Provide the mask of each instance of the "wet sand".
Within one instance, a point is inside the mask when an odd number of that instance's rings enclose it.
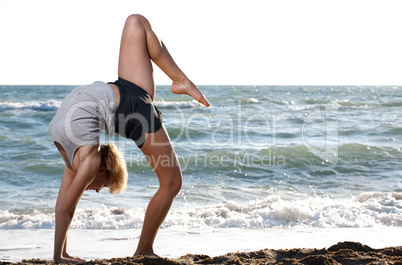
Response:
[[[379,249],[374,249],[360,243],[352,242],[341,242],[328,248],[320,249],[312,249],[304,248],[276,250],[271,249],[249,252],[235,252],[220,256],[212,257],[200,254],[188,254],[176,259],[171,259],[159,257],[146,257],[146,256],[94,260],[82,263],[83,265],[106,264],[104,265],[124,264],[135,265],[139,264],[148,265],[155,265],[214,264],[287,264],[315,264],[325,265],[344,264],[397,264],[402,265],[402,246]],[[25,260],[18,263],[0,262],[0,265],[19,264],[54,264],[52,261],[35,259]]]

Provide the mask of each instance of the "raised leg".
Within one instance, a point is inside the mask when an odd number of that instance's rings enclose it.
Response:
[[[152,61],[163,71],[168,75],[173,82],[171,90],[173,93],[189,95],[206,106],[210,106],[208,102],[199,90],[187,77],[176,64],[165,46],[157,37],[153,31],[147,19],[140,15],[130,15],[126,21],[123,31],[120,50],[118,76],[139,86],[145,90],[154,98],[155,92],[155,86],[153,75]],[[165,218],[175,197],[181,189],[182,181],[182,175],[179,163],[167,133],[163,126],[161,129],[154,133],[146,134],[145,142],[141,149],[144,154],[157,175],[159,180],[159,189],[151,200],[146,211],[142,232],[135,255],[154,255],[153,244],[158,230]]]
[[[152,29],[150,24],[146,18],[140,15],[132,15],[127,18],[123,31],[120,49],[118,76],[139,86],[145,90],[154,98],[155,92],[155,86],[153,78],[153,70],[151,60],[173,81],[171,91],[177,94],[187,94],[206,106],[210,105],[204,96],[200,91],[187,77],[176,64],[166,47],[158,38]]]
[[[167,133],[164,127],[163,127],[156,132],[146,135],[145,143],[141,149],[158,177],[159,183],[159,188],[158,190],[151,200],[147,208],[141,235],[135,255],[154,255],[153,244],[155,238],[158,230],[168,213],[174,199],[180,190],[182,185],[182,174],[178,160]]]

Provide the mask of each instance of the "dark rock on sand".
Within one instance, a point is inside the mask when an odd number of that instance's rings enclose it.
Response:
[[[237,252],[215,257],[199,254],[188,254],[177,259],[171,259],[159,257],[152,257],[146,256],[119,258],[115,258],[107,260],[95,260],[82,263],[82,265],[96,265],[100,264],[109,265],[121,265],[125,264],[132,265],[178,265],[213,264],[262,264],[266,265],[270,264],[291,265],[334,265],[338,264],[347,265],[361,264],[368,265],[390,264],[397,265],[402,265],[402,247],[392,247],[381,249],[374,249],[360,243],[352,242],[344,242],[333,245],[327,249],[304,249],[306,248],[278,250],[267,249],[251,252]],[[0,265],[14,265],[19,264],[23,265],[36,264],[46,264],[50,265],[54,263],[46,260],[30,259],[32,260],[25,260],[19,263],[0,262]]]

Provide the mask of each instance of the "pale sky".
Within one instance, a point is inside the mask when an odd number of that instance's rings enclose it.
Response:
[[[402,18],[400,1],[344,0],[329,1],[323,0],[257,0],[253,1],[221,0],[184,1],[172,0],[145,1],[127,0],[106,1],[102,0],[0,0],[0,85],[11,84],[68,84],[75,85],[91,83],[97,80],[108,82],[117,79],[117,64],[121,33],[126,17],[134,13],[140,13],[148,18],[156,33],[164,42],[180,67],[196,84],[203,85],[402,85]],[[157,85],[170,84],[169,80],[161,71],[154,71]]]

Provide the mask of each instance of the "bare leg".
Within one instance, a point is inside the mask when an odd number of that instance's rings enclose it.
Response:
[[[120,49],[118,76],[136,84],[144,89],[154,98],[155,92],[155,86],[153,78],[153,70],[151,60],[164,72],[166,73],[173,82],[171,89],[172,92],[178,94],[186,94],[192,97],[207,107],[211,105],[200,91],[187,77],[176,64],[165,46],[158,38],[152,29],[147,19],[140,15],[130,15],[126,21],[123,32]]]
[[[205,105],[209,105],[205,98],[195,85],[188,79],[175,63],[164,45],[158,40],[149,23],[142,15],[132,15],[126,20],[121,41],[118,76],[139,86],[145,90],[154,98],[155,92],[155,87],[151,60],[167,74],[173,80],[172,91],[175,93],[183,93],[192,96]],[[137,249],[134,255],[154,255],[153,244],[158,230],[165,218],[175,197],[181,188],[182,182],[182,176],[180,167],[177,158],[166,131],[164,127],[154,133],[146,134],[146,139],[144,144],[141,149],[156,173],[158,177],[160,187],[148,205],[145,216],[144,223]]]
[[[150,134],[146,134],[146,141],[141,149],[144,154],[157,175],[159,180],[159,189],[151,200],[146,211],[143,228],[137,249],[134,255],[154,255],[153,244],[155,238],[158,230],[168,213],[174,199],[180,190],[182,185],[182,175],[178,160],[164,126],[161,129],[154,133]]]

